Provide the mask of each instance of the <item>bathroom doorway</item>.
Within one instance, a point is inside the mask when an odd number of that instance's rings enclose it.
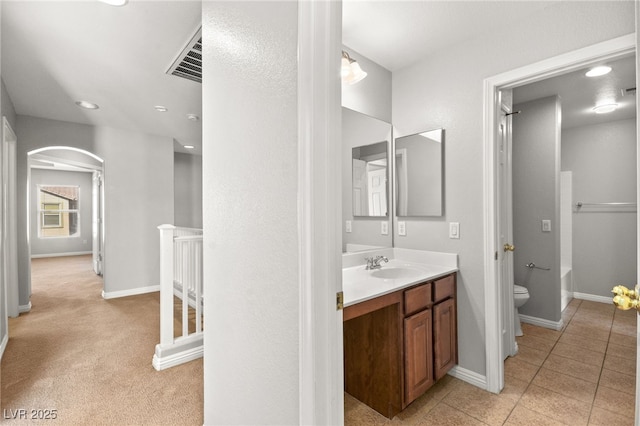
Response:
[[[500,243],[500,237],[504,231],[499,215],[502,208],[498,191],[501,177],[499,173],[499,128],[501,109],[497,95],[500,90],[513,89],[528,84],[582,69],[601,62],[610,61],[634,54],[635,45],[635,33],[595,45],[495,76],[485,80],[485,170],[486,174],[485,185],[485,201],[487,219],[485,230],[487,241],[485,248],[485,279],[486,308],[487,390],[498,393],[504,387],[504,366],[502,357],[505,352],[503,334],[509,323],[509,319],[503,316],[508,306],[513,304],[513,292],[508,288],[504,291],[508,281],[503,275],[503,260],[509,256]],[[504,252],[508,256],[501,256]]]

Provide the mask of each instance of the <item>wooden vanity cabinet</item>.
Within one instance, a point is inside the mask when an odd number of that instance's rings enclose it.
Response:
[[[436,280],[423,283],[345,308],[343,316],[344,322],[344,347],[345,391],[389,418],[393,417],[431,387],[435,382],[446,374],[457,362],[456,302],[455,297],[456,286],[455,273]]]
[[[404,375],[405,383],[403,403],[404,408],[427,390],[438,380],[444,376],[457,362],[457,340],[455,310],[455,273],[434,281],[405,290],[404,295],[405,314],[404,323]]]

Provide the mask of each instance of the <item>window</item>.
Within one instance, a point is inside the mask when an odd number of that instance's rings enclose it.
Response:
[[[38,214],[39,218],[38,223],[38,235],[40,238],[61,237],[76,237],[80,236],[79,218],[79,186],[68,186],[38,185],[38,191],[39,203]]]

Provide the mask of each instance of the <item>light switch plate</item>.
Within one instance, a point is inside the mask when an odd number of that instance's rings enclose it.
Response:
[[[398,234],[401,236],[406,236],[406,222],[402,221],[398,221]]]
[[[545,232],[551,232],[551,220],[542,220],[542,231]]]
[[[460,226],[458,222],[450,222],[449,225],[450,229],[449,230],[449,238],[452,239],[460,239]]]
[[[352,231],[352,221],[350,220],[346,220],[345,225],[345,230],[347,233],[351,233]]]
[[[384,235],[388,235],[388,222],[386,221],[382,221],[381,224],[381,234]]]

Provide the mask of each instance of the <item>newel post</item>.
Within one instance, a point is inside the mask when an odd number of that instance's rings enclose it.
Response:
[[[173,299],[174,255],[174,235],[175,225],[164,224],[157,227],[160,231],[160,346],[169,345],[173,343]]]

